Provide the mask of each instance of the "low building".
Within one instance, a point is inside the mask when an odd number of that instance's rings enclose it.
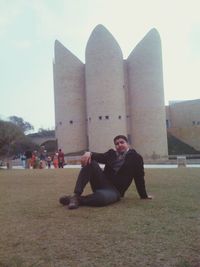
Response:
[[[166,117],[167,131],[180,140],[189,145],[195,149],[200,151],[200,99],[195,99],[197,100],[177,101],[170,102],[168,106],[166,106]]]

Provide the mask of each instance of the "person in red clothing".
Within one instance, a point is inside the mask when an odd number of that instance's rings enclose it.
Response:
[[[60,148],[58,151],[58,166],[59,168],[63,168],[64,166],[65,161],[64,158],[64,154]]]
[[[58,154],[57,151],[53,157],[53,164],[54,168],[58,168]]]

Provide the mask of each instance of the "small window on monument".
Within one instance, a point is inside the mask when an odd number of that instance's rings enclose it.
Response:
[[[59,125],[62,125],[62,122],[59,122]]]
[[[102,120],[102,116],[99,116],[99,119]]]
[[[193,121],[192,124],[195,125],[195,121]]]
[[[89,117],[89,121],[91,121],[91,117]]]
[[[73,124],[73,120],[70,120],[70,124]]]
[[[121,119],[122,118],[120,114],[118,117],[118,119]]]
[[[105,119],[109,119],[109,118],[108,114],[106,117],[105,115]]]

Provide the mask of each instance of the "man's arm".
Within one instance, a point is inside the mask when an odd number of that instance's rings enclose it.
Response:
[[[86,165],[91,163],[91,160],[94,160],[98,162],[99,163],[105,164],[107,160],[107,154],[110,152],[108,151],[104,153],[100,153],[92,152],[86,151],[88,152],[85,152],[81,158],[81,164],[82,166],[86,166]]]
[[[135,161],[136,165],[135,166],[135,170],[134,179],[137,191],[141,199],[152,199],[152,196],[148,195],[146,191],[146,188],[144,176],[145,175],[144,170],[144,165],[142,156],[138,154],[137,160]]]

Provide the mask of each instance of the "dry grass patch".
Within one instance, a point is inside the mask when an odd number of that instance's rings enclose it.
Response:
[[[137,267],[197,267],[200,262],[200,205],[199,201],[200,169],[196,168],[181,168],[179,169],[152,169],[146,170],[146,182],[149,193],[155,196],[155,200],[139,200],[133,184],[121,202],[107,207],[98,208],[82,207],[77,210],[69,210],[59,205],[58,198],[63,194],[72,193],[78,169],[24,170],[0,170],[0,224],[1,228],[0,243],[0,267],[101,267],[120,267],[124,266]],[[89,186],[86,191],[90,192]]]

